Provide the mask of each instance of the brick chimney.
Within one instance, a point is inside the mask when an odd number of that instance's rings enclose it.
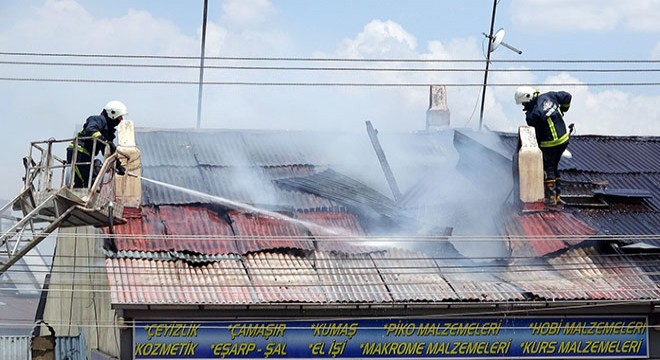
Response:
[[[450,124],[450,112],[448,108],[446,86],[442,85],[432,85],[430,88],[429,108],[426,114],[426,131],[431,132],[449,128]]]
[[[545,209],[544,200],[544,182],[542,152],[538,146],[534,128],[527,126],[521,126],[518,132],[519,138],[517,151],[514,155],[513,164],[515,199],[520,206],[523,212],[542,211]]]
[[[131,120],[124,120],[117,126],[118,140],[117,151],[122,164],[126,169],[127,174],[123,176],[117,176],[115,183],[115,188],[116,200],[124,205],[125,208],[139,208],[141,203],[141,155],[139,150],[136,146],[134,124]],[[129,173],[137,176],[128,176]]]

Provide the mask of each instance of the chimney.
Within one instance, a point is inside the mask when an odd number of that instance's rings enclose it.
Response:
[[[140,152],[135,143],[135,138],[134,123],[130,120],[123,120],[118,126],[117,130],[118,134],[118,142],[117,151],[122,164],[126,169],[127,175],[121,176],[117,176],[115,183],[115,188],[116,200],[124,205],[124,207],[135,208],[139,208],[141,203],[141,157]],[[137,176],[130,176],[127,174],[135,175]]]
[[[514,178],[515,200],[520,204],[522,212],[541,211],[545,210],[544,201],[544,183],[542,152],[538,146],[534,128],[529,126],[521,126],[519,129],[518,151],[514,155],[513,168]]]
[[[442,85],[432,85],[430,88],[429,108],[426,114],[426,131],[428,132],[437,131],[449,128],[450,124],[450,112],[447,103],[447,99],[446,86]]]

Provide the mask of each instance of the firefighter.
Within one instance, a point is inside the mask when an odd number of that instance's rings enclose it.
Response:
[[[94,141],[94,139],[102,140],[108,143],[111,155],[116,151],[116,147],[114,143],[116,128],[128,112],[126,106],[120,101],[114,100],[107,103],[99,115],[89,116],[82,128],[76,136],[79,138],[87,137],[91,139],[78,140],[76,163],[71,167],[75,173],[74,178],[74,188],[80,188],[89,186],[90,168],[92,164],[92,159],[105,150],[105,146],[102,142]],[[67,163],[71,165],[74,152],[75,141],[70,143],[67,149]],[[116,161],[116,171],[118,175],[125,175],[125,170],[118,160]],[[92,182],[97,174],[92,174]]]
[[[563,91],[552,91],[540,94],[538,89],[527,86],[520,86],[515,93],[516,104],[523,105],[523,110],[526,115],[526,123],[535,128],[536,137],[543,156],[545,204],[552,207],[559,203],[561,190],[560,185],[560,178],[558,167],[563,152],[567,149],[569,141],[569,134],[564,119],[564,114],[569,110],[572,98],[570,93]]]

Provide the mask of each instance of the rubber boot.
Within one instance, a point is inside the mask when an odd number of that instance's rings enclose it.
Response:
[[[545,187],[544,191],[545,199],[545,205],[549,207],[556,207],[557,203],[557,199],[556,182],[554,179],[548,179],[550,180],[545,180]]]
[[[558,176],[555,180],[555,184],[556,200],[556,204],[559,205],[561,204],[561,182],[559,177]]]

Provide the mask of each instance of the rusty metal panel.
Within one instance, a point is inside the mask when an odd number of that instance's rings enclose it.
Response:
[[[257,252],[248,254],[244,257],[244,263],[254,287],[259,302],[266,303],[294,302],[299,303],[323,303],[328,301],[315,268],[312,259],[287,253],[273,252]]]
[[[509,237],[513,257],[543,256],[557,252],[573,245],[578,245],[598,232],[571,214],[566,212],[558,211],[556,212],[541,212],[526,214],[515,214],[506,219],[504,225],[505,235]]]
[[[126,224],[115,227],[114,243],[118,251],[141,251],[145,252],[184,251],[207,255],[237,253],[238,251],[231,226],[216,213],[203,207],[189,206],[161,206],[157,207],[143,207],[140,217],[135,216],[127,218]]]
[[[272,217],[238,212],[230,212],[229,214],[236,237],[239,253],[244,254],[249,252],[273,249],[295,249],[309,251],[314,251],[314,245],[311,239],[307,236],[307,232],[301,225],[294,222]]]
[[[370,254],[387,287],[390,291],[390,294],[395,302],[421,301],[445,301],[458,299],[458,296],[447,282],[441,275],[437,266],[433,260],[422,253],[395,248],[391,248],[384,252],[377,252]]]
[[[372,259],[367,254],[356,254],[350,255],[346,254],[318,251],[315,255],[314,261],[323,290],[329,302],[336,303],[390,303],[392,299]]]

